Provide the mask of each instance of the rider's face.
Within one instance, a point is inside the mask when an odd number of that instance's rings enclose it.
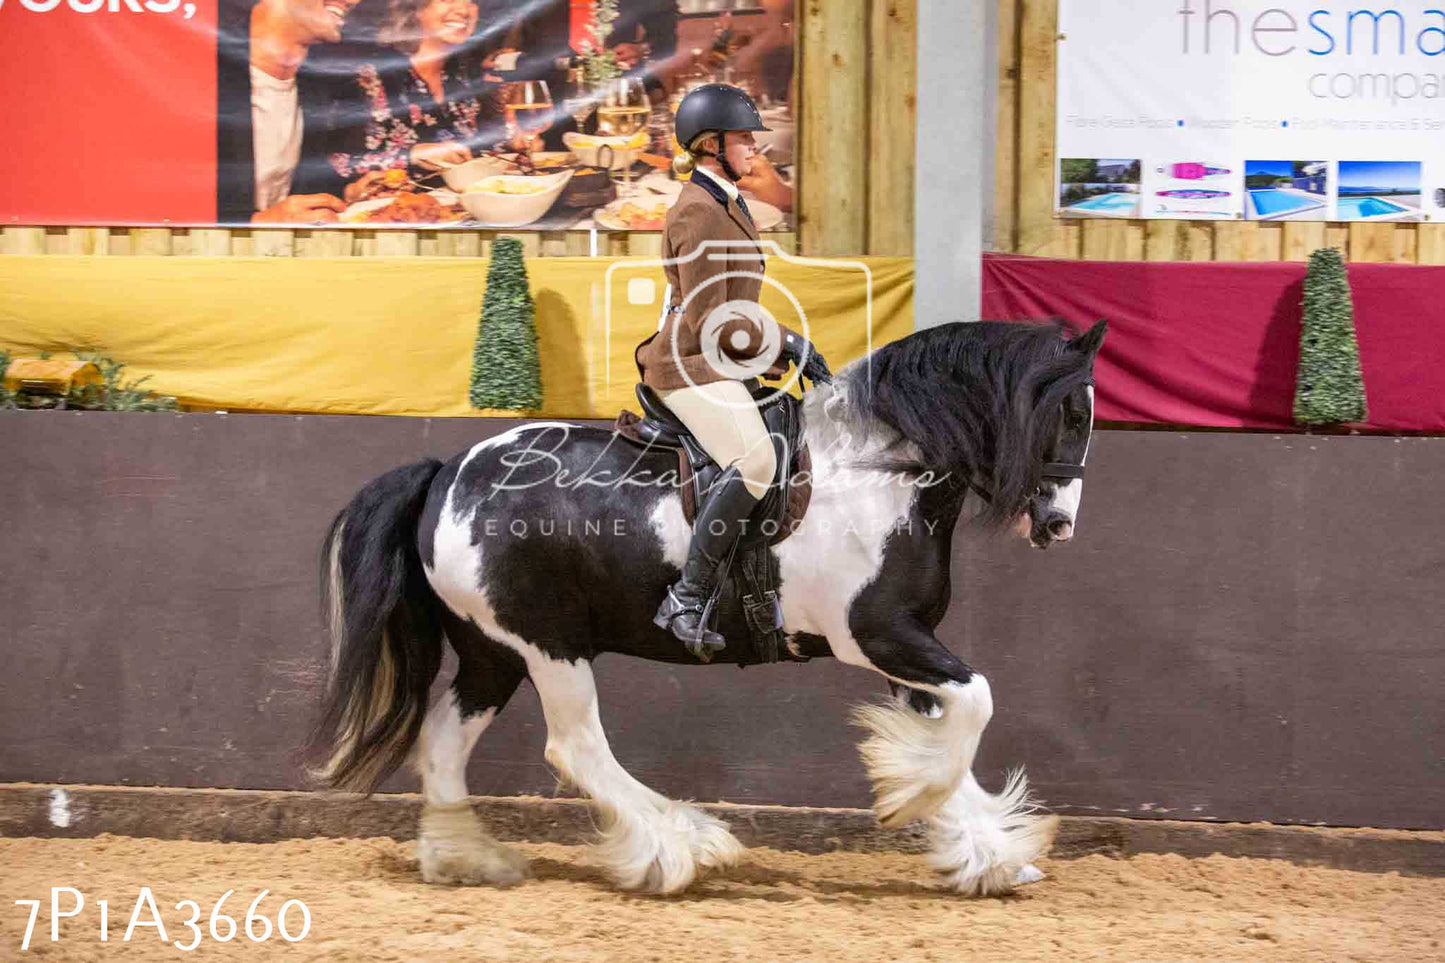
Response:
[[[749,174],[753,165],[753,159],[756,154],[756,145],[753,132],[749,131],[727,132],[724,136],[725,154],[734,171],[741,177]]]

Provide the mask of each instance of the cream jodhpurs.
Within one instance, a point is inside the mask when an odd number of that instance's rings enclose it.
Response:
[[[756,404],[743,384],[737,381],[720,381],[706,384],[659,392],[665,403],[690,430],[707,453],[724,469],[736,464],[749,492],[760,500],[773,482],[776,466],[774,446]]]

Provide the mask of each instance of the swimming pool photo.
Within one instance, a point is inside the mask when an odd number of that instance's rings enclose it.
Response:
[[[1342,219],[1363,219],[1413,213],[1419,213],[1413,209],[1383,198],[1368,196],[1364,197],[1340,197],[1337,202],[1338,216]]]
[[[1095,196],[1069,205],[1065,210],[1074,211],[1085,211],[1099,213],[1122,214],[1136,210],[1138,205],[1139,198],[1137,194],[1129,193],[1108,193]]]
[[[1250,206],[1249,217],[1253,219],[1277,219],[1314,210],[1322,210],[1325,206],[1325,199],[1319,196],[1300,191],[1272,188],[1248,191]]]
[[[1339,161],[1337,217],[1342,220],[1414,221],[1422,218],[1422,164],[1417,161]]]
[[[1320,160],[1275,160],[1253,159],[1244,162],[1244,186],[1246,190],[1245,217],[1251,220],[1323,220],[1327,214],[1328,198],[1329,162]]]

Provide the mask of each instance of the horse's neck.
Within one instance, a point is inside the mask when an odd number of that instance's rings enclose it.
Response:
[[[827,395],[805,397],[805,438],[809,447],[813,486],[812,504],[828,514],[846,516],[872,524],[901,520],[920,512],[947,524],[950,531],[962,507],[961,491],[947,479],[921,479],[905,477],[899,471],[870,466],[897,457],[907,458],[917,454],[907,442],[890,448],[897,436],[882,426],[858,424],[827,410]]]
[[[856,427],[815,415],[806,422],[806,439],[809,447],[813,490],[810,513],[817,510],[830,515],[847,516],[838,520],[870,525],[882,524],[907,516],[917,496],[917,488],[896,472],[869,466],[883,457],[888,438],[880,432],[866,433]]]

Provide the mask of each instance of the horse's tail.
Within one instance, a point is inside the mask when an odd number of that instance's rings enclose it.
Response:
[[[367,484],[335,518],[323,544],[321,571],[323,610],[331,641],[330,679],[321,716],[311,740],[313,754],[327,760],[311,773],[332,788],[370,793],[405,761],[420,733],[432,683],[439,671],[443,652],[440,602],[427,581],[417,547],[417,528],[431,484],[442,466],[439,461],[429,460],[393,470]]]

